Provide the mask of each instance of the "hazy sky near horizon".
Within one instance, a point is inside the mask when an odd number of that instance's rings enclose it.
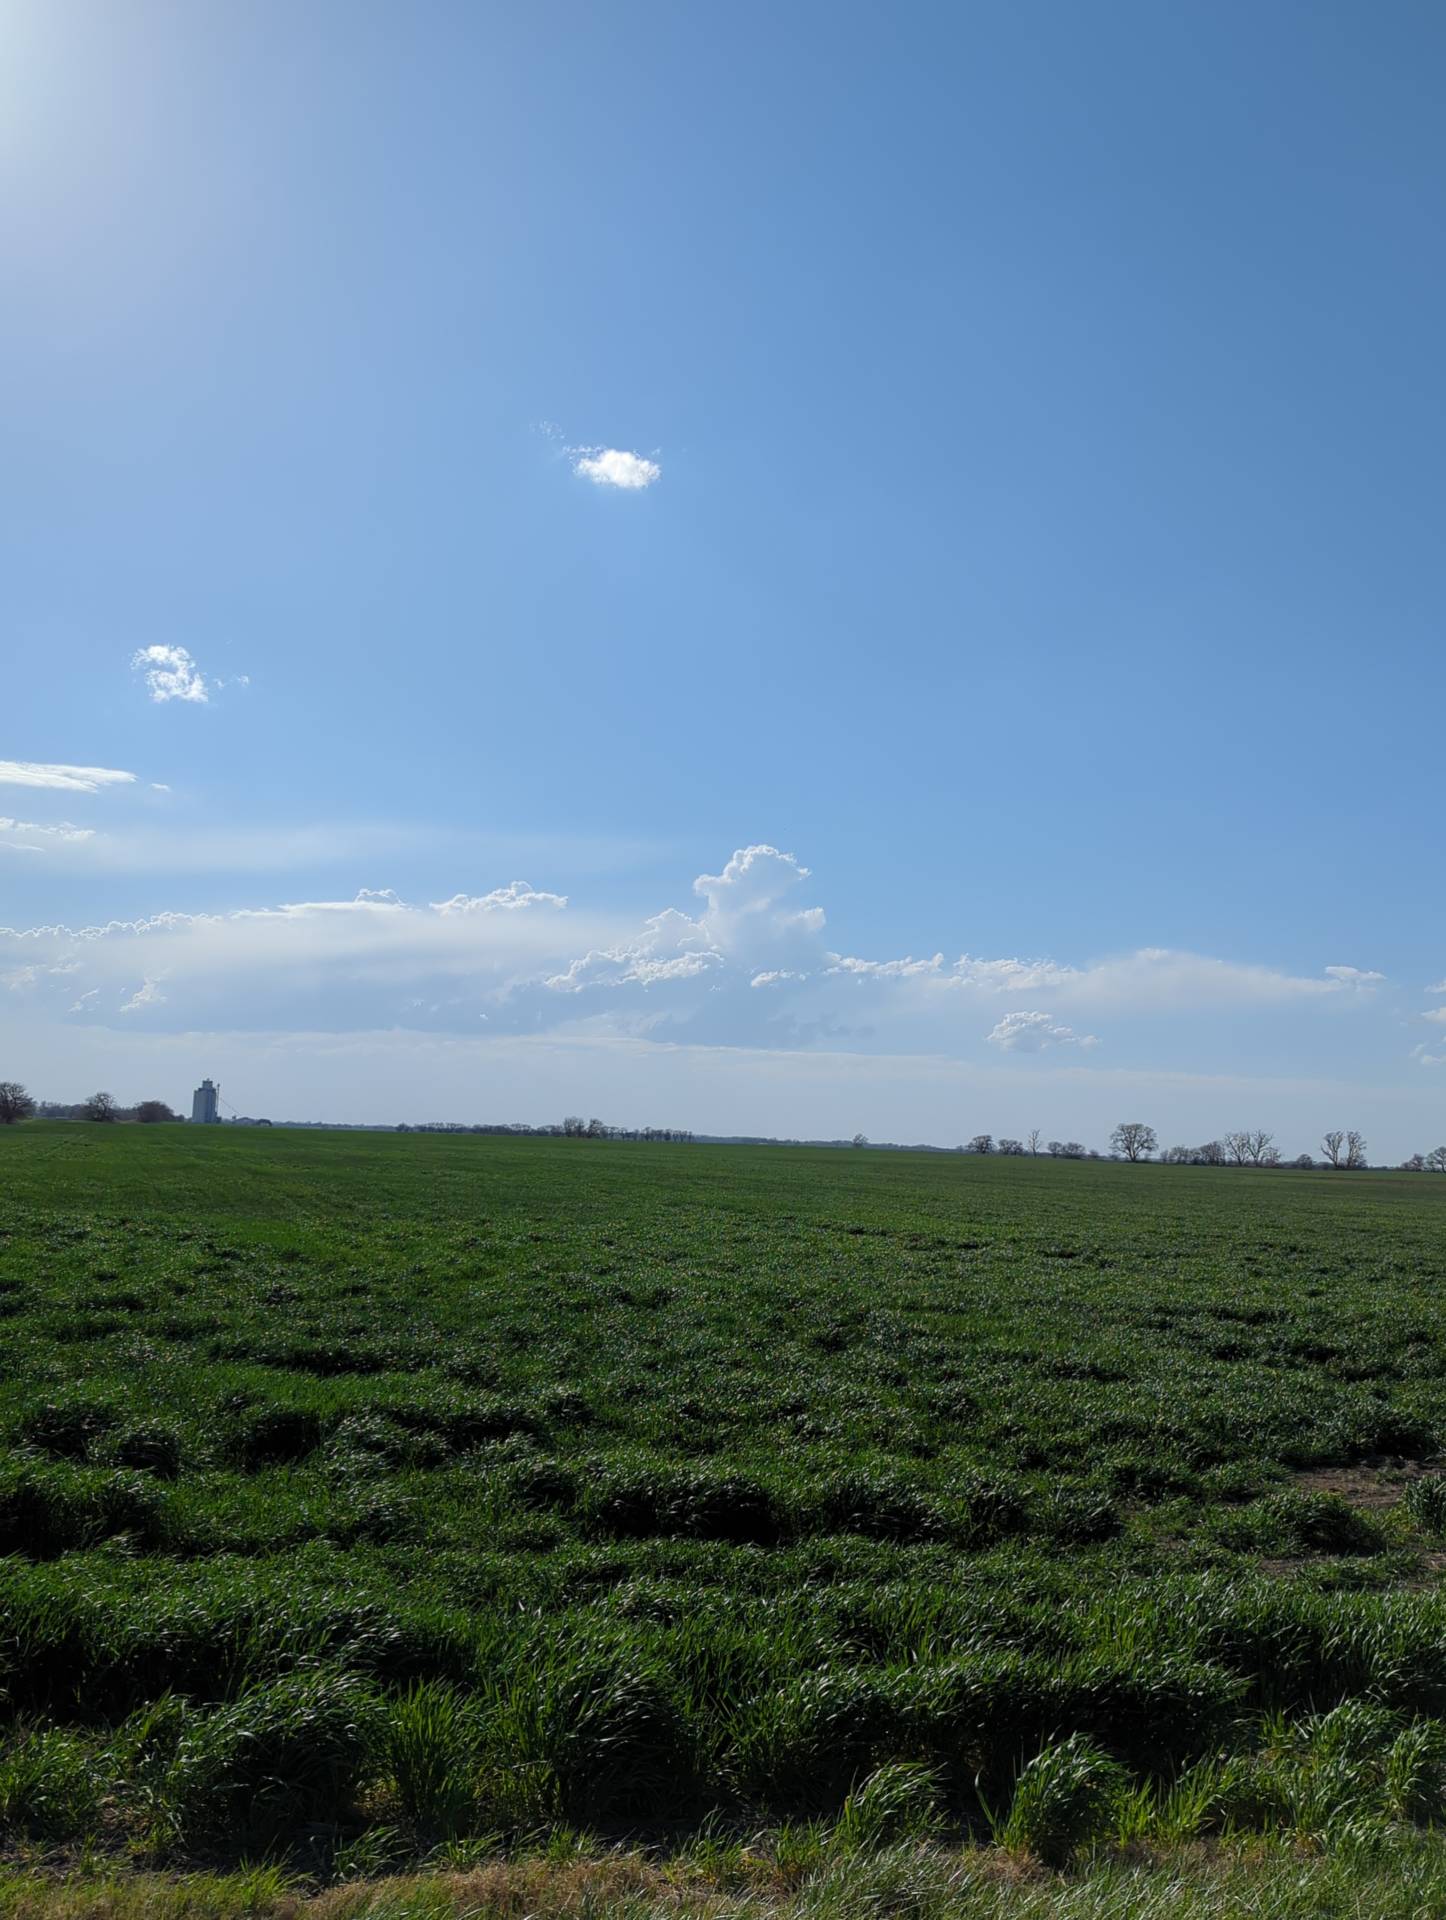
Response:
[[[549,1119],[571,1110],[694,1128],[958,1141],[980,1129],[1104,1139],[1127,1116],[1181,1141],[1263,1124],[1292,1152],[1358,1124],[1381,1159],[1446,1140],[1446,920],[1442,908],[1446,253],[1446,14],[1423,0],[939,5],[382,4],[374,0],[0,0],[0,671],[0,1069],[49,1096],[187,1097],[212,1072],[240,1110],[284,1117]]]

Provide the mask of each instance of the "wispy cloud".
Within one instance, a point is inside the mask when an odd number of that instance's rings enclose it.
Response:
[[[132,669],[143,673],[151,701],[161,703],[177,700],[192,703],[206,703],[209,697],[204,677],[186,647],[157,644],[139,650],[132,656]]]
[[[129,771],[51,763],[32,763],[0,759],[0,784],[79,792],[96,792],[105,786],[132,783],[137,777]]]
[[[94,830],[63,822],[55,825],[46,825],[0,816],[0,849],[27,852],[42,852],[50,848],[78,845],[94,837]]]
[[[614,448],[574,448],[574,473],[596,484],[626,490],[641,490],[653,485],[661,476],[661,467],[657,462],[633,452]]]
[[[986,1036],[988,1043],[1004,1051],[1039,1052],[1054,1046],[1069,1045],[1090,1048],[1098,1045],[1097,1037],[1087,1034],[1078,1034],[1068,1026],[1055,1022],[1051,1015],[1037,1011],[1022,1011],[1006,1014]]]
[[[148,977],[143,982],[120,1007],[120,1013],[129,1013],[139,1011],[165,1003],[166,997],[159,989],[158,980]]]

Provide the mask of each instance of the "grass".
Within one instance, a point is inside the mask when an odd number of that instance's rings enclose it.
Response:
[[[773,1149],[39,1124],[0,1130],[0,1831],[11,1867],[0,1914],[75,1912],[105,1882],[118,1915],[146,1870],[169,1873],[167,1900],[232,1899],[244,1863],[266,1858],[304,1889],[264,1894],[343,1913],[344,1884],[428,1865],[430,1892],[375,1891],[376,1911],[469,1912],[443,1871],[522,1876],[644,1861],[606,1900],[829,1913],[846,1860],[919,1874],[918,1912],[986,1913],[1004,1884],[1031,1900],[1040,1862],[1074,1876],[1037,1894],[1083,1915],[1111,1873],[1155,1872],[1162,1913],[1243,1875],[1274,1888],[1281,1848],[1313,1850],[1313,1888],[1371,1882],[1384,1849],[1408,1878],[1443,1874],[1432,1829],[1446,1821],[1446,1317],[1446,1180]]]

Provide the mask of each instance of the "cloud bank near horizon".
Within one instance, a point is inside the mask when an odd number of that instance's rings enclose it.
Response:
[[[823,908],[809,898],[811,873],[792,853],[762,842],[737,849],[717,872],[697,875],[690,906],[668,904],[639,921],[577,905],[562,893],[519,880],[420,903],[387,886],[363,886],[352,896],[201,913],[178,910],[77,928],[61,924],[0,928],[0,974],[12,997],[63,1020],[177,1031],[191,1026],[404,1028],[455,1032],[568,1033],[698,1045],[930,1052],[977,1059],[1107,1051],[1120,1030],[1165,1013],[1236,1016],[1254,1010],[1324,1010],[1369,1003],[1384,983],[1380,972],[1333,961],[1312,976],[1165,948],[1144,948],[1082,964],[1024,957],[865,957],[834,948]],[[0,842],[25,828],[0,822]]]

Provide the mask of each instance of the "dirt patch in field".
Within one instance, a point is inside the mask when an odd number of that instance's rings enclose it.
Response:
[[[1411,1482],[1427,1476],[1427,1469],[1415,1462],[1404,1461],[1387,1467],[1358,1466],[1312,1469],[1292,1475],[1292,1485],[1301,1492],[1334,1495],[1353,1507],[1366,1511],[1384,1511],[1399,1503]]]

